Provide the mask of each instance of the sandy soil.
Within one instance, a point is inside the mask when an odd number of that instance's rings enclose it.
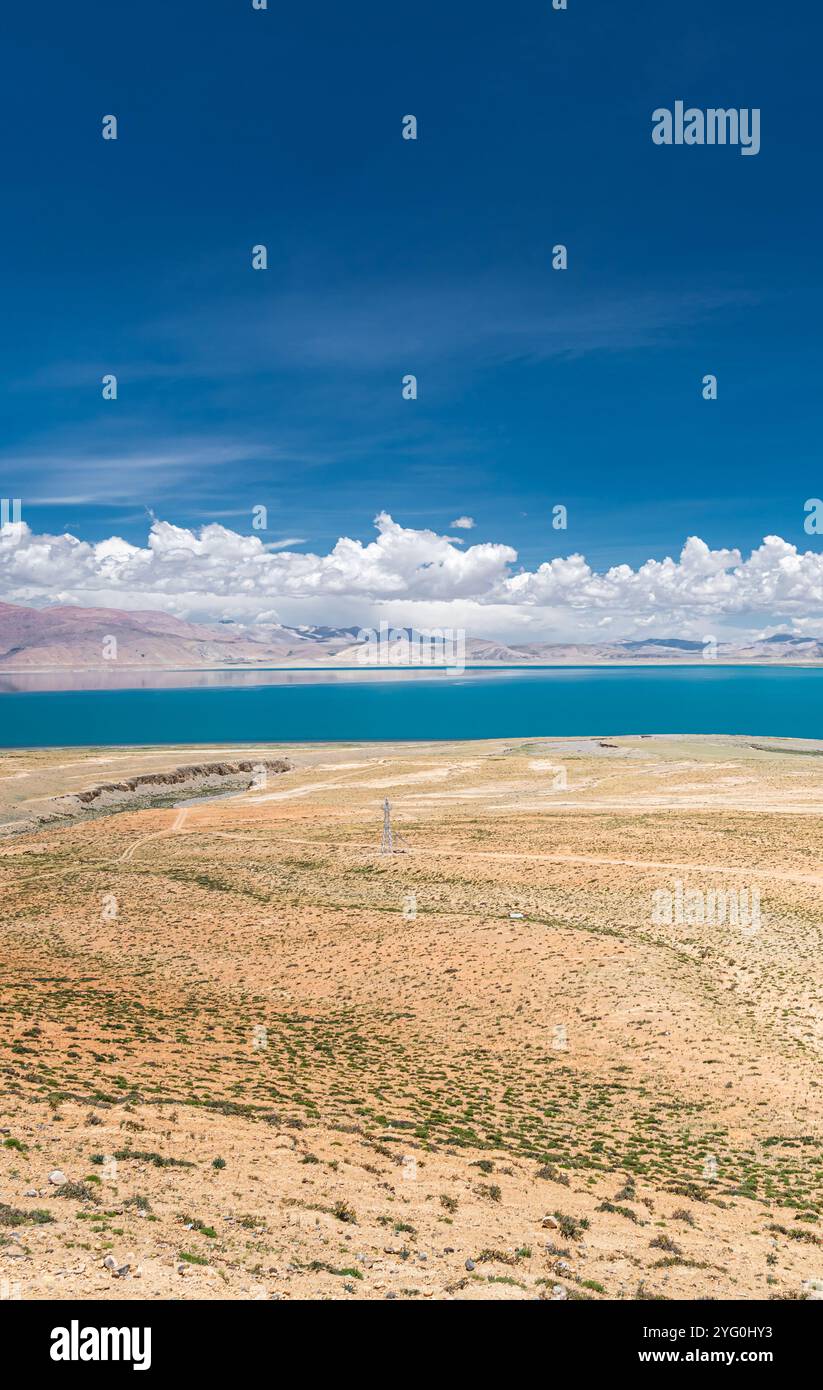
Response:
[[[755,1298],[808,1296],[822,1277],[820,887],[823,882],[823,744],[722,738],[629,738],[384,746],[264,746],[258,752],[293,764],[261,789],[195,805],[124,812],[5,840],[0,847],[3,916],[0,976],[0,1282],[19,1297],[230,1298]],[[0,820],[26,814],[26,803],[127,776],[249,750],[18,750],[0,758]],[[379,854],[383,797],[389,796],[401,854]],[[741,913],[717,909],[738,894]],[[761,917],[745,915],[757,893]]]

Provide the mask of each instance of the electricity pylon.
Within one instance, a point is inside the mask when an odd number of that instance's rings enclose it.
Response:
[[[391,821],[391,805],[387,797],[383,804],[383,830],[380,850],[381,854],[403,854],[408,847],[407,842],[401,834],[393,829]]]
[[[385,797],[383,805],[383,829],[380,854],[394,854],[394,849],[393,834],[390,816],[390,801]]]

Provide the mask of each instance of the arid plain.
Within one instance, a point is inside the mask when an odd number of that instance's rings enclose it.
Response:
[[[738,738],[659,737],[466,743],[11,751],[0,757],[0,880],[3,904],[0,961],[0,1289],[19,1298],[809,1298],[823,1291],[823,1156],[821,1152],[823,743]],[[186,792],[170,784],[161,803],[65,815],[66,798],[108,782],[237,758],[289,767],[254,775],[253,787],[181,807]],[[383,798],[389,797],[399,853],[380,854]],[[736,895],[761,915],[717,911]],[[692,906],[660,914],[660,893]],[[60,818],[31,829],[56,804]]]

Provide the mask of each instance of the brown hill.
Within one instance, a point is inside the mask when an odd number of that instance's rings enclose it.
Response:
[[[149,669],[188,666],[263,665],[293,660],[305,654],[307,660],[317,659],[317,644],[282,627],[266,627],[253,634],[232,624],[194,624],[160,611],[124,611],[107,608],[85,608],[62,605],[37,609],[2,603],[0,607],[0,669],[104,668],[113,666],[143,666]],[[111,638],[116,640],[116,657],[105,656],[112,649]]]

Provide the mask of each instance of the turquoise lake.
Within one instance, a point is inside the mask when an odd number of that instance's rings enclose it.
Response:
[[[6,691],[0,695],[0,747],[210,743],[441,740],[519,737],[683,733],[823,738],[823,669],[707,666],[682,668],[599,668],[583,667],[471,670],[457,676],[441,672],[304,672],[176,673],[165,677],[171,688]]]

